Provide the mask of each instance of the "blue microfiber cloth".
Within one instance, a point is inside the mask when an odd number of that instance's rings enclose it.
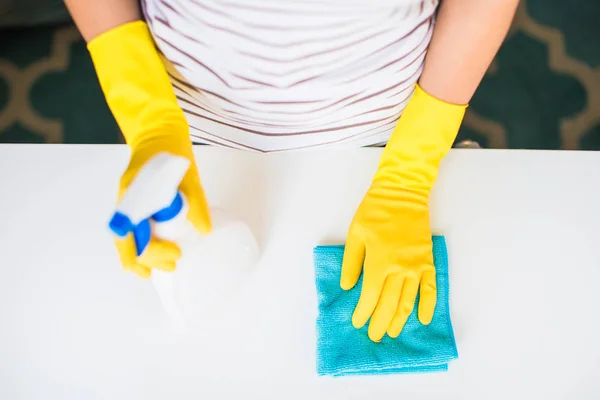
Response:
[[[352,314],[359,298],[362,285],[362,277],[351,291],[343,291],[339,286],[344,246],[320,246],[315,248],[314,255],[318,301],[317,334],[317,371],[319,375],[372,375],[394,373],[415,373],[447,370],[449,361],[456,359],[458,355],[450,318],[448,298],[448,259],[444,237],[433,237],[433,251],[437,285],[437,301],[434,315],[430,325],[424,326],[417,319],[417,305],[409,317],[399,337],[395,339],[385,336],[380,343],[374,343],[367,336],[368,324],[358,330],[353,327],[351,322]]]

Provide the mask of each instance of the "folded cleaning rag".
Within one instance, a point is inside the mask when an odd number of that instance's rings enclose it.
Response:
[[[372,342],[367,335],[368,324],[360,329],[355,329],[351,322],[353,312],[359,298],[362,285],[362,277],[354,288],[346,292],[339,287],[344,246],[320,246],[315,248],[314,255],[318,301],[317,334],[317,371],[319,375],[370,375],[396,373],[410,373],[444,371],[448,369],[448,362],[458,357],[450,318],[448,296],[448,259],[444,237],[433,237],[433,251],[437,285],[437,301],[434,315],[430,325],[424,326],[417,319],[417,306],[409,317],[399,337],[394,340],[386,335],[379,343]]]

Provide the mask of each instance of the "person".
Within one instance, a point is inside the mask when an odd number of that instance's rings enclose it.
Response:
[[[364,273],[360,298],[351,320],[357,329],[369,322],[368,337],[374,341],[398,336],[413,308],[419,291],[418,319],[424,324],[431,322],[437,301],[428,200],[441,162],[456,138],[467,105],[505,37],[519,0],[405,0],[278,0],[144,0],[141,5],[135,0],[65,0],[68,8],[87,43],[105,98],[131,150],[130,162],[120,181],[120,196],[146,161],[161,151],[189,158],[191,165],[179,188],[190,202],[188,219],[201,234],[211,231],[210,217],[192,150],[192,142],[265,152],[324,147],[386,145],[374,178],[350,225],[339,285],[350,290]],[[115,241],[124,267],[147,279],[154,268],[173,271],[180,252],[175,244],[154,239],[138,258],[132,236]]]

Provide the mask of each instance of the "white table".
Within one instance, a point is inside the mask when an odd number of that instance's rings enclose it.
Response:
[[[600,386],[600,153],[455,150],[446,159],[431,202],[433,231],[447,236],[450,257],[451,311],[460,355],[447,373],[376,377],[318,378],[315,371],[315,329],[316,303],[311,250],[318,243],[342,242],[352,216],[376,167],[379,149],[282,154],[266,156],[208,148],[196,148],[206,193],[213,204],[237,210],[257,235],[264,255],[255,275],[221,325],[209,327],[214,340],[185,345],[163,328],[162,310],[150,284],[122,271],[105,225],[112,211],[116,183],[129,155],[124,146],[69,146],[1,145],[0,154],[0,399],[160,399],[199,398],[314,399],[360,398],[381,399],[504,399],[508,398],[597,399]]]

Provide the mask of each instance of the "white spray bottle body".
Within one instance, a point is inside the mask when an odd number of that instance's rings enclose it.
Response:
[[[188,159],[165,153],[159,153],[147,162],[134,179],[118,204],[110,225],[113,232],[119,237],[133,232],[139,256],[153,237],[172,242],[180,247],[183,256],[178,260],[174,273],[153,269],[151,279],[164,309],[178,327],[186,329],[202,328],[205,321],[221,313],[240,290],[249,277],[258,261],[259,251],[253,234],[246,224],[218,208],[211,208],[213,231],[207,235],[200,235],[187,219],[188,203],[184,195],[178,192],[178,188],[189,167]]]

